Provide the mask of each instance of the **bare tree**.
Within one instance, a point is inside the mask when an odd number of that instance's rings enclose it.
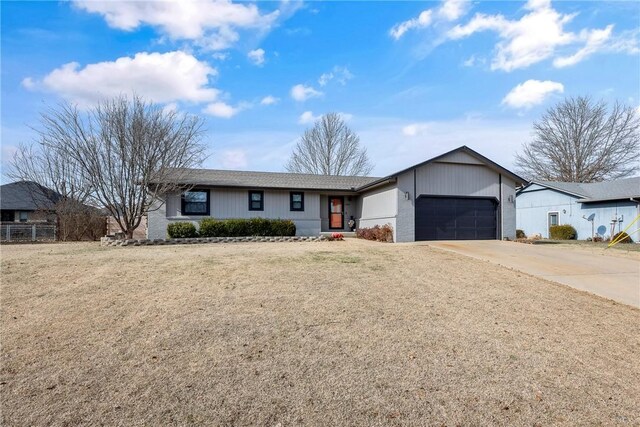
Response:
[[[11,179],[34,182],[47,189],[54,191],[59,199],[69,199],[81,203],[86,203],[91,192],[89,182],[81,172],[80,165],[73,159],[63,153],[60,147],[48,145],[41,141],[28,145],[20,145],[14,155],[7,174]],[[36,198],[36,194],[31,195]]]
[[[285,167],[287,171],[297,173],[306,173],[324,175],[367,175],[374,168],[368,158],[366,149],[360,146],[359,137],[345,123],[342,117],[336,113],[328,113],[320,118],[311,129],[307,129],[296,146],[288,162]]]
[[[640,169],[640,117],[634,108],[615,102],[610,110],[605,102],[594,102],[587,96],[567,99],[546,111],[540,120],[534,123],[534,140],[523,147],[522,153],[516,155],[516,165],[523,176],[532,179],[572,182],[594,182],[629,177]]]
[[[76,161],[63,153],[59,148],[38,142],[30,145],[20,145],[14,155],[7,175],[13,179],[27,182],[22,188],[28,192],[37,209],[35,216],[57,224],[56,232],[58,240],[94,240],[105,227],[105,214],[95,207],[86,205],[91,192],[90,186]]]
[[[95,206],[104,207],[114,218],[129,239],[148,211],[162,206],[158,202],[166,193],[176,191],[182,188],[179,183],[181,170],[199,165],[204,159],[204,146],[200,143],[203,121],[199,118],[170,111],[149,103],[136,95],[131,98],[120,96],[100,103],[83,113],[74,105],[66,103],[46,111],[41,115],[39,134],[43,154],[54,153],[68,160],[71,170],[62,174],[65,178],[55,189],[73,187],[79,194],[77,200],[84,200]],[[46,166],[42,182],[56,182],[51,176],[51,167]],[[29,162],[20,161],[23,166],[28,170]],[[172,179],[164,179],[170,173]]]

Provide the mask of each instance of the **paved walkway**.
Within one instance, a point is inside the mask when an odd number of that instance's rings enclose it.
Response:
[[[626,304],[640,308],[640,259],[636,259],[612,255],[604,250],[600,253],[585,249],[551,245],[536,245],[496,241],[440,241],[442,242],[427,242],[431,246],[488,261],[566,285]]]

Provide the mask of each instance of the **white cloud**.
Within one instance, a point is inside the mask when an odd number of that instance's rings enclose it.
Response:
[[[449,22],[458,20],[467,12],[469,4],[469,0],[443,0],[439,8],[431,9],[427,9],[423,11],[416,17],[399,23],[393,26],[389,32],[390,36],[398,41],[405,33],[411,30],[429,27],[437,21],[444,21]]]
[[[280,13],[279,9],[264,15],[254,3],[233,3],[227,0],[136,1],[114,1],[76,0],[72,3],[78,8],[88,12],[102,15],[110,27],[128,31],[132,31],[143,25],[147,25],[158,28],[161,32],[174,40],[189,40],[196,41],[201,45],[215,50],[228,48],[239,39],[238,30],[251,29],[264,32],[272,28]]]
[[[239,169],[246,168],[248,165],[247,151],[240,149],[235,149],[233,150],[226,150],[221,153],[221,162],[224,168],[229,169]]]
[[[437,14],[444,19],[448,21],[453,21],[457,20],[461,17],[467,12],[469,4],[468,0],[444,0],[442,4],[438,9]]]
[[[322,115],[314,115],[312,111],[306,111],[300,115],[298,122],[300,124],[308,124],[313,123],[322,117]],[[343,121],[348,122],[354,118],[353,114],[341,112],[337,113]]]
[[[579,39],[584,42],[584,46],[570,56],[559,57],[555,58],[553,65],[558,68],[570,66],[582,61],[594,54],[598,52],[624,53],[632,55],[636,55],[640,53],[638,37],[640,31],[637,30],[623,33],[615,38],[613,32],[614,25],[608,25],[605,29],[586,30],[582,30],[579,35]]]
[[[216,70],[206,63],[198,60],[192,55],[179,51],[163,53],[138,53],[133,57],[122,57],[115,60],[86,65],[83,69],[76,61],[66,64],[52,71],[41,80],[36,81],[28,77],[22,82],[25,87],[36,88],[54,92],[67,99],[77,103],[81,106],[93,105],[102,98],[134,93],[152,101],[162,103],[168,103],[177,101],[206,102],[215,100],[219,94],[218,90],[209,86],[209,78],[217,74]]]
[[[319,77],[318,82],[320,86],[324,86],[334,79],[342,85],[346,85],[347,81],[353,78],[353,75],[346,66],[344,67],[336,65],[332,69],[331,71],[324,73]]]
[[[552,8],[549,0],[530,0],[525,7],[529,12],[518,20],[509,20],[501,15],[493,15],[477,14],[465,25],[459,25],[453,28],[449,33],[450,38],[457,39],[467,37],[477,32],[486,31],[495,31],[501,39],[496,45],[496,52],[491,64],[491,69],[509,71],[526,67],[551,57],[555,54],[557,48],[574,43],[577,39],[576,34],[564,31],[564,26],[574,18],[573,14],[567,15],[561,14]]]
[[[553,65],[557,67],[564,67],[578,63],[599,51],[616,52],[634,54],[640,52],[637,33],[628,33],[614,38],[612,34],[613,24],[601,29],[583,29],[577,33],[566,31],[565,26],[571,22],[577,14],[561,14],[551,6],[550,0],[529,0],[525,6],[526,13],[519,19],[510,20],[499,14],[493,15],[478,13],[470,21],[463,25],[458,25],[448,31],[448,38],[455,40],[461,39],[483,31],[491,31],[496,33],[500,40],[495,46],[495,54],[490,66],[492,70],[512,71],[523,68],[547,59],[554,58]],[[578,50],[573,55],[563,56],[562,50],[577,46]]]
[[[168,104],[167,104],[163,107],[163,111],[166,113],[176,112],[178,111],[178,107],[177,103],[173,102]]]
[[[290,94],[293,99],[301,102],[314,97],[319,97],[323,95],[323,93],[317,90],[312,87],[301,84],[297,84],[291,88]]]
[[[354,118],[353,114],[341,112],[338,113],[345,122],[349,122],[350,121]]]
[[[544,102],[547,97],[555,93],[564,93],[564,86],[560,83],[551,81],[527,80],[527,81],[516,86],[504,97],[502,103],[512,108],[527,109]]]
[[[273,105],[277,104],[280,100],[279,98],[269,95],[265,97],[260,101],[261,106],[262,105]]]
[[[229,56],[228,52],[214,52],[211,56],[212,58],[220,61],[224,61],[228,59],[229,57]]]
[[[301,124],[308,124],[313,123],[321,117],[320,115],[318,116],[314,116],[312,112],[313,111],[304,111],[299,118],[298,123]]]
[[[259,48],[259,49],[252,50],[248,52],[247,56],[252,63],[258,66],[262,66],[264,64],[265,60],[265,52],[263,49]]]
[[[429,129],[429,125],[425,123],[412,123],[414,124],[410,124],[403,127],[402,130],[403,135],[411,137],[423,134]]]
[[[240,107],[234,107],[225,103],[225,102],[220,101],[207,105],[203,112],[210,115],[221,118],[230,118],[238,113],[243,109]]]
[[[431,24],[433,19],[432,16],[433,12],[429,9],[423,11],[419,14],[417,18],[413,18],[402,22],[395,25],[390,29],[389,33],[391,37],[397,40],[401,38],[407,31],[414,29],[427,27]]]
[[[36,82],[30,77],[26,77],[21,81],[21,85],[25,88],[29,90],[35,89],[36,87]]]

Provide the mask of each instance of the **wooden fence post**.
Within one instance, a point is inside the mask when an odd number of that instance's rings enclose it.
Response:
[[[34,224],[32,224],[32,241],[36,241],[36,225]]]

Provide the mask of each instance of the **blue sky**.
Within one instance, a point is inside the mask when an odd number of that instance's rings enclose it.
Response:
[[[586,95],[609,101],[619,100],[638,108],[640,104],[640,3],[632,1],[600,2],[550,2],[546,0],[475,2],[452,0],[433,2],[232,2],[203,0],[196,2],[144,2],[140,1],[2,2],[2,99],[2,164],[4,169],[17,145],[34,139],[30,126],[37,126],[38,112],[65,99],[88,108],[103,96],[135,92],[167,107],[203,116],[206,120],[209,155],[205,167],[280,171],[298,137],[319,115],[331,111],[341,112],[370,154],[376,175],[384,175],[462,145],[468,145],[507,167],[512,167],[514,153],[530,138],[532,122],[547,108],[565,96]]]

